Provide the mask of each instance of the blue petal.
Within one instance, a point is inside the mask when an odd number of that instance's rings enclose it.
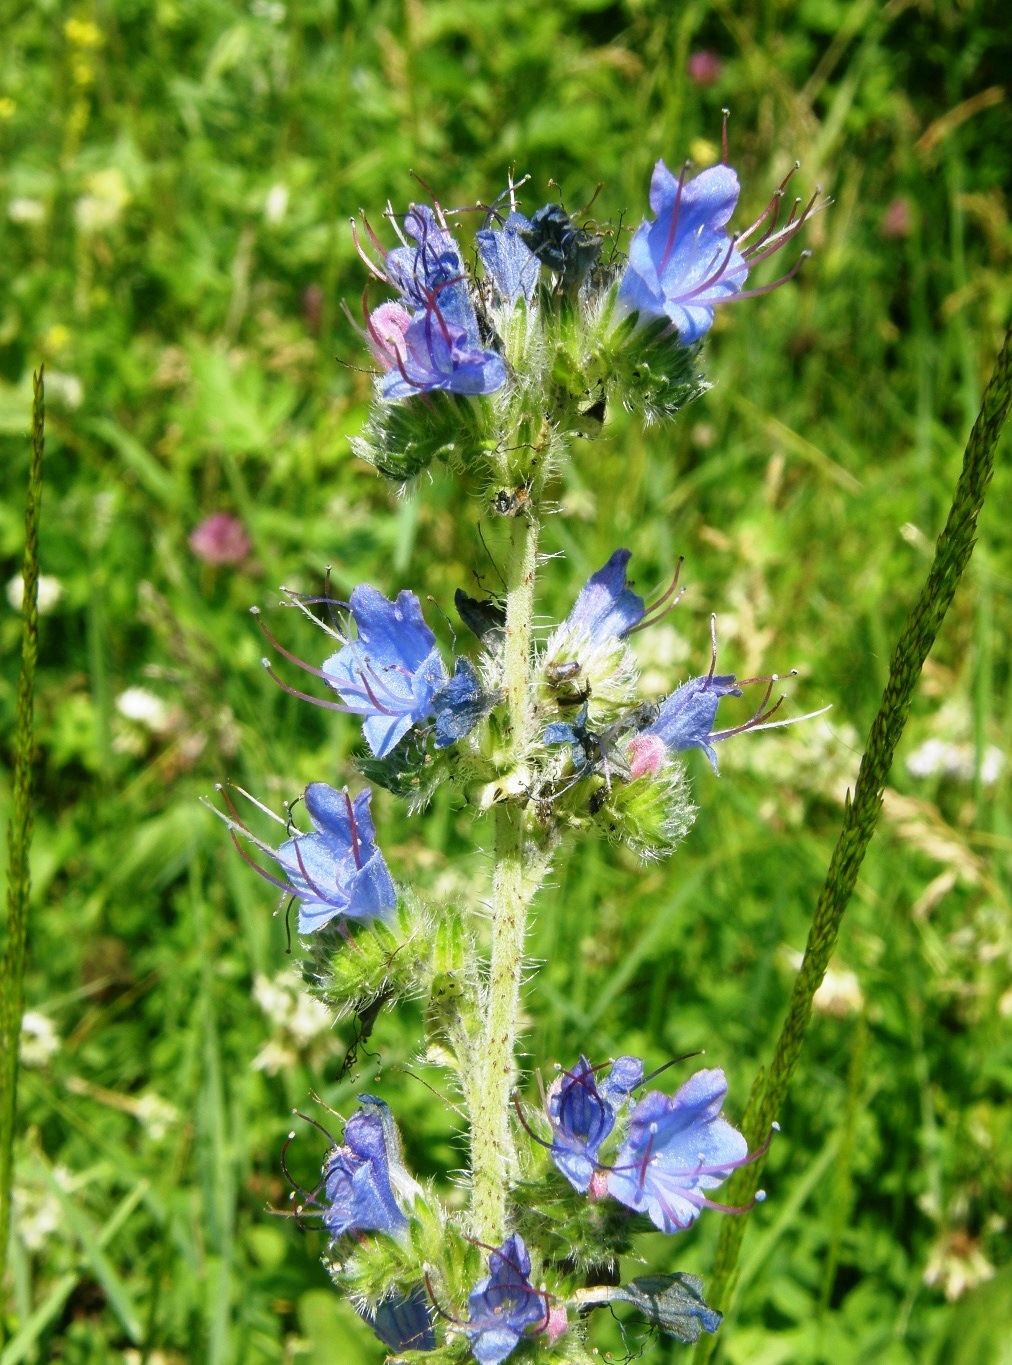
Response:
[[[414,593],[406,590],[400,592],[395,602],[390,601],[371,585],[363,584],[354,589],[349,600],[358,633],[358,638],[376,665],[393,669],[406,669],[411,674],[424,662],[435,644],[435,636],[424,620],[419,599]]]
[[[363,723],[363,734],[371,751],[376,758],[385,758],[412,728],[415,722],[413,713],[409,711],[398,716],[375,714],[365,719]]]
[[[596,1161],[591,1159],[584,1151],[566,1148],[557,1142],[552,1144],[551,1158],[558,1169],[579,1193],[587,1193],[596,1168]]]
[[[573,725],[567,722],[553,722],[546,726],[543,736],[543,742],[547,745],[565,744],[578,745],[582,744],[582,738]]]
[[[566,623],[570,630],[583,632],[596,642],[623,636],[644,618],[644,600],[626,586],[626,569],[632,553],[627,549],[620,549],[615,551],[605,565],[592,575],[581,591]]]
[[[530,220],[520,213],[514,212],[509,214],[502,229],[482,229],[475,234],[480,257],[500,296],[507,302],[514,303],[522,295],[529,304],[537,286],[541,263],[519,235],[521,231],[530,229]]]
[[[466,1331],[471,1343],[471,1352],[480,1365],[498,1365],[508,1357],[519,1343],[522,1333],[514,1330],[507,1324],[476,1329],[467,1328]]]
[[[420,1284],[407,1293],[394,1289],[380,1302],[373,1318],[358,1310],[383,1344],[392,1352],[399,1353],[409,1350],[430,1351],[435,1349],[436,1341],[425,1291]]]
[[[348,904],[344,912],[348,918],[367,920],[375,918],[390,921],[397,904],[397,892],[382,854],[376,849],[373,854],[363,866],[355,872],[350,882]]]
[[[669,750],[680,753],[692,748],[703,749],[716,771],[716,755],[709,741],[714,725],[718,704],[721,698],[728,695],[739,696],[743,695],[734,675],[702,676],[685,683],[662,703],[657,721],[644,733],[657,734]]]
[[[624,1098],[643,1081],[644,1066],[641,1059],[626,1055],[616,1059],[611,1068],[608,1077],[598,1085],[602,1095],[616,1105],[619,1100]]]

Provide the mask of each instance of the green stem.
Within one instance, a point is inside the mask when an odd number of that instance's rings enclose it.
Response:
[[[926,581],[904,627],[892,657],[887,684],[865,748],[852,800],[848,796],[843,825],[814,914],[802,963],[795,980],[786,1018],[756,1104],[751,1099],[743,1130],[751,1148],[760,1145],[780,1111],[801,1053],[815,993],[824,977],[866,851],[877,824],[884,787],[908,714],[915,686],[973,549],[978,517],[993,473],[995,449],[1012,401],[1012,331],[1010,327],[998,357],[969,438],[953,501]],[[728,1218],[722,1227],[709,1303],[722,1309],[729,1298],[745,1227],[745,1218]],[[758,1189],[764,1160],[737,1171],[728,1188],[727,1202],[735,1206],[749,1203]],[[713,1350],[714,1338],[699,1339],[696,1365],[703,1365]]]
[[[40,519],[44,441],[44,380],[42,367],[34,377],[30,462],[26,514],[26,539],[23,565],[22,662],[18,685],[12,803],[8,834],[7,940],[0,969],[0,1285],[4,1278],[9,1237],[19,1050],[24,1003],[24,972],[30,878],[29,855],[33,824],[31,797],[31,762],[33,747],[33,695],[38,646],[38,535]]]
[[[534,501],[512,521],[506,575],[506,620],[503,653],[503,680],[508,727],[504,764],[507,799],[496,805],[491,954],[485,1018],[471,1103],[472,1214],[477,1238],[489,1245],[499,1245],[505,1236],[507,1193],[516,1176],[516,1155],[512,1133],[510,1108],[517,1075],[515,1056],[527,910],[547,866],[547,857],[532,851],[525,836],[523,774],[517,771],[527,742],[531,719],[531,640],[539,524]]]

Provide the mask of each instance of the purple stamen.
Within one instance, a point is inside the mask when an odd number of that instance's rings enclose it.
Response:
[[[353,857],[357,868],[361,870],[362,864],[360,845],[352,802],[346,789],[344,794],[349,820],[352,844]]]
[[[658,275],[662,276],[670,258],[677,233],[677,228],[679,216],[681,198],[686,174],[690,164],[687,160],[683,165],[679,178],[668,237],[658,270]]]
[[[250,609],[255,618],[262,633],[280,655],[304,671],[326,680],[326,674],[320,669],[300,659],[280,644],[263,621],[259,608],[255,607]]]
[[[262,659],[261,663],[272,680],[284,691],[300,700],[306,701],[316,706],[346,714],[362,714],[359,708],[351,707],[335,702],[318,698],[293,687],[280,678],[274,671],[268,659]]]

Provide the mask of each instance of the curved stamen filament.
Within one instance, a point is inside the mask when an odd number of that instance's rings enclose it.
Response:
[[[682,303],[704,293],[718,283],[726,271],[737,245],[738,239],[735,235],[729,239],[727,250],[723,260],[717,269],[700,283],[690,290],[681,293],[676,301]]]
[[[681,199],[689,163],[685,162],[680,172],[677,189],[668,236],[657,275],[662,275],[670,259],[677,234]]]
[[[710,667],[707,676],[707,683],[711,682],[715,674],[717,659],[716,618],[713,613],[710,618],[711,632],[711,643],[712,647]]]
[[[775,222],[783,196],[790,181],[794,175],[800,168],[800,162],[796,161],[775,191],[766,207],[756,220],[739,235],[739,242],[744,242],[760,227],[772,213]]]
[[[552,1143],[547,1141],[534,1132],[524,1115],[523,1110],[518,1097],[514,1094],[513,1099],[514,1106],[521,1124],[527,1133],[529,1137],[543,1147],[550,1150],[554,1147]]]
[[[643,619],[623,634],[627,636],[645,629],[658,623],[675,607],[684,595],[684,588],[676,593],[682,566],[684,561],[684,556],[680,556],[677,562],[675,572],[671,583],[661,596],[645,611]]]
[[[249,610],[254,616],[261,631],[272,646],[280,655],[304,671],[328,681],[327,675],[323,670],[300,659],[283,646],[279,642],[266,625],[258,608],[254,607]]]
[[[346,714],[362,715],[364,711],[359,707],[350,706],[315,697],[291,686],[277,675],[268,659],[262,659],[261,663],[265,670],[274,682],[284,691],[300,700],[308,702],[323,709],[327,709]]]
[[[346,789],[344,795],[349,821],[353,856],[357,869],[361,870],[362,864],[361,851],[353,805]]]

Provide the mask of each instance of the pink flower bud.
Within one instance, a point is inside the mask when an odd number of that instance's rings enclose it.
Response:
[[[631,775],[633,780],[647,773],[657,777],[666,756],[666,747],[661,737],[657,734],[643,733],[634,736],[627,746],[626,755],[630,765]]]
[[[241,521],[228,513],[220,512],[213,514],[200,523],[189,536],[189,545],[194,555],[203,562],[216,565],[240,563],[247,558],[252,547]]]
[[[724,64],[715,53],[705,50],[700,50],[691,53],[688,60],[687,69],[690,80],[698,86],[704,87],[715,83],[723,73]]]
[[[568,1328],[568,1318],[566,1309],[564,1304],[558,1303],[553,1305],[549,1308],[545,1330],[545,1335],[549,1344],[553,1344],[564,1335]]]

